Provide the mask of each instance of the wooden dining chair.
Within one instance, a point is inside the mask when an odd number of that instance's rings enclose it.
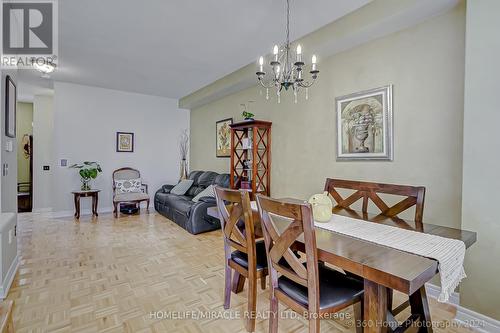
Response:
[[[309,321],[309,333],[316,333],[320,331],[320,319],[327,314],[335,313],[349,306],[354,305],[355,322],[362,320],[363,306],[363,281],[346,275],[319,263],[318,258],[312,209],[309,203],[277,200],[257,194],[257,200],[266,247],[271,284],[270,301],[270,314],[269,331],[273,333],[278,332],[278,305],[280,301],[298,313],[306,315]],[[291,248],[301,235],[305,246],[305,262],[296,256]],[[357,333],[362,331],[361,325],[356,325]]]
[[[367,214],[369,201],[373,202],[375,206],[379,211],[378,215],[369,220],[375,222],[379,216],[381,219],[390,218],[396,223],[396,226],[408,229],[413,229],[417,231],[423,231],[423,216],[425,196],[425,187],[421,186],[415,186],[388,184],[327,178],[324,190],[328,192],[336,202],[334,212],[337,208],[350,209],[353,204],[362,199],[362,210],[363,214]],[[411,305],[409,299],[394,309],[393,308],[393,292],[392,290],[386,294],[388,295],[387,304],[391,316],[395,316]],[[415,207],[414,226],[410,225],[405,221],[398,218],[398,215],[412,208]],[[378,194],[387,194],[404,197],[394,205],[387,204]],[[354,192],[344,198],[339,194],[338,189],[354,190]],[[426,299],[425,288],[419,291],[426,305]]]
[[[266,254],[264,241],[262,240],[256,242],[255,238],[253,218],[249,195],[247,191],[232,190],[215,186],[215,191],[217,206],[219,213],[224,240],[225,266],[224,309],[230,308],[231,286],[231,274],[234,269],[235,279],[238,288],[233,290],[237,292],[242,289],[246,278],[248,281],[248,303],[247,305],[248,315],[246,323],[246,328],[248,332],[253,332],[255,328],[256,305],[257,291],[257,280],[260,279],[261,283],[261,288],[265,289],[268,272]]]

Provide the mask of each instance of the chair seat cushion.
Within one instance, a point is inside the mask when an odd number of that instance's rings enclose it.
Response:
[[[130,201],[145,200],[149,199],[149,195],[141,192],[142,193],[126,193],[116,194],[113,199],[114,202],[125,202]]]
[[[263,240],[256,242],[256,266],[257,270],[261,270],[267,267],[267,258],[266,253],[265,244]],[[243,267],[248,269],[248,258],[247,254],[237,250],[231,253],[231,259],[238,264]]]
[[[364,286],[362,281],[350,276],[345,275],[337,271],[322,265],[319,265],[319,272],[320,310],[340,305],[344,303],[349,302],[353,299],[363,295],[363,290]],[[278,286],[280,290],[296,301],[302,304],[303,306],[308,307],[308,289],[305,287],[283,276],[278,279]]]

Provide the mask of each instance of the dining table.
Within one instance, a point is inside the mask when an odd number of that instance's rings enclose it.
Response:
[[[317,244],[318,260],[332,265],[364,279],[364,309],[363,322],[358,324],[363,325],[363,332],[370,333],[403,332],[414,323],[419,320],[426,325],[419,325],[418,332],[433,332],[425,286],[435,275],[439,273],[438,262],[433,259],[421,256],[321,228],[316,226],[315,231]],[[424,223],[417,226],[415,222],[397,217],[388,217],[381,215],[366,213],[339,207],[334,207],[332,213],[370,222],[387,225],[463,241],[467,249],[476,242],[477,233],[449,227]],[[388,309],[388,301],[392,296],[393,289],[409,296],[409,300],[394,309]],[[263,236],[258,209],[256,203],[251,203],[256,238]],[[411,316],[400,324],[394,317],[409,306],[411,310]],[[233,279],[233,292],[242,291],[244,278],[237,275]],[[220,218],[216,207],[207,208],[207,214],[215,218]],[[299,238],[295,245],[297,250],[303,252],[305,248],[303,239]],[[284,199],[290,201],[300,201],[296,199]],[[283,231],[287,225],[282,225]]]

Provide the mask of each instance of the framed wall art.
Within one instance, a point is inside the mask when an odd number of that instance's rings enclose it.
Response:
[[[116,151],[119,152],[134,152],[134,133],[128,132],[117,132],[116,135]]]
[[[233,118],[227,118],[229,119],[224,119],[216,122],[216,157],[230,157],[231,153],[231,131],[230,126],[233,122]]]
[[[337,126],[337,160],[393,160],[393,119],[392,96],[392,85],[388,85],[383,87],[351,94],[336,98]]]

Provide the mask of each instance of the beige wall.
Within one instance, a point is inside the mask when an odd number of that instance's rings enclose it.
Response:
[[[461,186],[464,62],[465,9],[462,4],[450,12],[414,27],[368,43],[326,59],[319,59],[321,72],[318,82],[310,91],[310,97],[307,102],[302,95],[298,104],[293,104],[293,95],[285,93],[280,103],[265,100],[265,90],[261,96],[258,88],[251,88],[191,110],[191,170],[198,169],[220,171],[229,171],[229,159],[215,158],[215,121],[232,116],[237,121],[242,119],[239,104],[255,99],[251,111],[256,114],[256,118],[273,121],[272,158],[272,195],[277,197],[290,196],[304,198],[321,191],[326,177],[333,177],[405,184],[423,185],[427,187],[425,221],[438,224],[459,227],[461,216]],[[337,162],[335,158],[336,129],[334,97],[367,89],[383,86],[388,84],[394,84],[394,106],[395,152],[393,162]]]
[[[500,320],[500,291],[497,280],[500,275],[500,223],[497,206],[500,198],[499,190],[500,184],[499,172],[500,168],[500,141],[498,137],[498,126],[500,122],[500,115],[497,96],[500,85],[500,68],[498,64],[500,57],[500,41],[498,34],[500,27],[498,16],[500,9],[500,0],[474,0],[467,3],[466,66],[464,131],[463,176],[463,228],[476,231],[478,235],[478,242],[468,252],[466,259],[466,269],[468,278],[464,280],[461,290],[461,304],[468,308]]]
[[[18,162],[17,166],[18,170],[18,182],[30,182],[30,173],[29,175],[30,167],[29,158],[26,158],[24,152],[22,144],[23,138],[25,134],[29,135],[33,135],[33,129],[32,125],[33,121],[33,104],[31,103],[18,102],[17,107],[16,121],[17,125],[17,134],[18,150],[17,154]]]

